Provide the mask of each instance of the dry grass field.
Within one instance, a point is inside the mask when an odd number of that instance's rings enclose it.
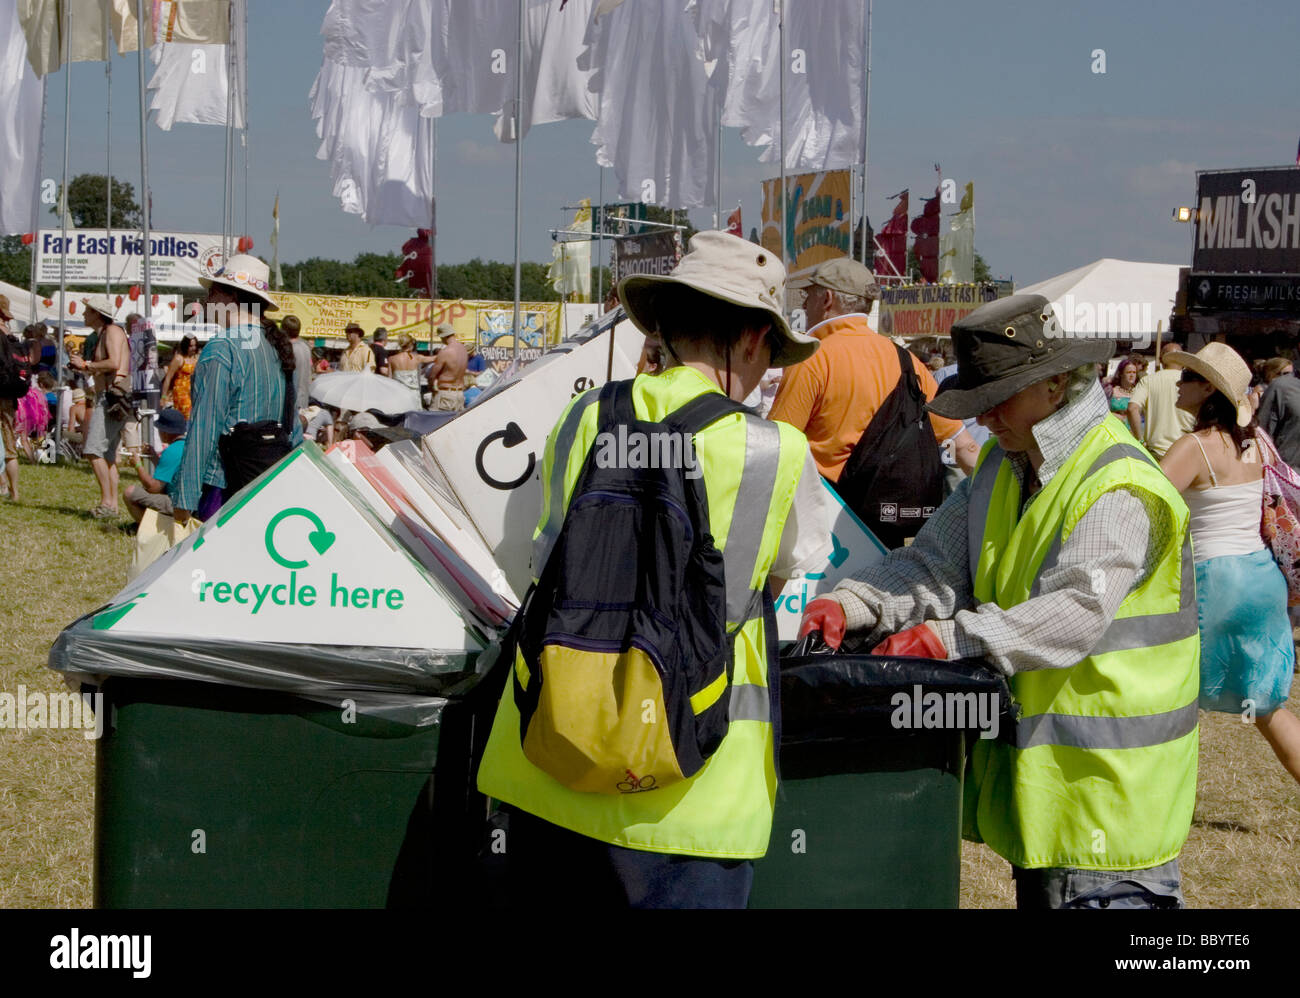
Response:
[[[62,691],[62,681],[45,666],[49,646],[65,624],[100,605],[121,587],[132,541],[124,530],[127,519],[109,525],[92,520],[86,512],[98,496],[87,468],[22,466],[22,503],[0,502],[0,692]],[[1300,907],[1300,792],[1253,728],[1230,716],[1203,714],[1198,802],[1191,836],[1182,855],[1185,893],[1192,908]],[[91,901],[94,747],[80,731],[16,730],[0,730],[0,907],[88,907]],[[1010,907],[1015,900],[1007,866],[985,847],[966,844],[963,855],[962,907]]]

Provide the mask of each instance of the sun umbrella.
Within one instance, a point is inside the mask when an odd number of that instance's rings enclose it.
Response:
[[[331,372],[316,377],[310,385],[310,396],[319,403],[357,412],[375,409],[386,414],[397,415],[421,408],[421,398],[418,392],[393,379],[369,372]]]

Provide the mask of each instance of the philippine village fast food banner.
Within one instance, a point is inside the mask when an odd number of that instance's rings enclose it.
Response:
[[[463,343],[479,343],[480,348],[501,347],[512,344],[513,302],[473,300],[441,300],[431,303],[427,299],[358,297],[275,292],[281,310],[274,317],[295,314],[302,323],[302,337],[335,340],[341,345],[346,341],[344,330],[349,323],[358,323],[369,337],[377,327],[388,329],[390,346],[396,348],[396,338],[404,334],[413,335],[422,349],[428,347],[435,327],[444,322],[450,323]],[[522,344],[540,351],[559,342],[561,335],[561,304],[557,302],[521,302],[521,324],[525,332]]]
[[[905,285],[883,287],[879,308],[879,333],[888,336],[948,336],[954,323],[983,304],[1000,296],[995,284],[972,283],[966,284]]]
[[[787,176],[786,227],[786,249],[784,260],[790,273],[802,272],[827,260],[848,255],[850,251],[850,170],[838,170]],[[763,182],[763,198],[761,244],[774,254],[779,252],[781,231],[780,214],[780,182],[779,178]]]

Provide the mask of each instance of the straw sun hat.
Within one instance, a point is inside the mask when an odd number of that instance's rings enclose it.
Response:
[[[1247,426],[1254,415],[1247,396],[1251,380],[1251,369],[1235,350],[1223,343],[1212,342],[1194,354],[1179,350],[1166,352],[1161,356],[1164,363],[1175,363],[1198,374],[1233,403],[1237,410],[1237,425]]]
[[[210,278],[200,276],[199,283],[206,290],[216,285],[250,293],[262,302],[264,311],[275,311],[280,308],[270,293],[270,277],[269,266],[262,260],[254,256],[241,254],[231,257],[227,263]]]

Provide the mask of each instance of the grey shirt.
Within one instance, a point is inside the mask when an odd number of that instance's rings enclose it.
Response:
[[[311,347],[299,336],[291,340],[292,347],[295,360],[294,383],[295,391],[295,408],[299,409],[307,407],[309,403],[310,386],[313,376],[313,365]]]
[[[1258,412],[1258,424],[1273,440],[1281,457],[1293,468],[1300,469],[1300,379],[1293,375],[1283,375],[1276,378],[1267,388],[1262,397]]]

